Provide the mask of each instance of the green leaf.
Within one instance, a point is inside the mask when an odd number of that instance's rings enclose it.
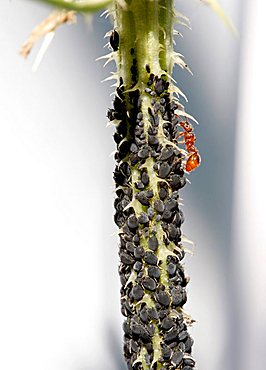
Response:
[[[73,0],[71,1],[57,0],[34,0],[37,1],[41,1],[48,4],[52,5],[56,7],[69,10],[73,10],[79,12],[92,12],[100,10],[103,8],[107,7],[111,2],[112,4],[112,0],[81,0],[77,1]]]

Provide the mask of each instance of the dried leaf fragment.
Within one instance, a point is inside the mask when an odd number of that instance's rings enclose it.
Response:
[[[72,24],[76,22],[76,15],[74,11],[59,10],[61,11],[55,11],[48,16],[45,20],[35,27],[26,42],[21,46],[20,54],[25,58],[27,58],[31,51],[35,43],[41,38],[52,32],[55,32],[56,29],[63,24]]]

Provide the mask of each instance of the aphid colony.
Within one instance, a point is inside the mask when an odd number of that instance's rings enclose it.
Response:
[[[189,172],[198,166],[200,159],[194,144],[195,137],[188,121],[184,122],[175,112],[180,106],[172,99],[166,75],[157,76],[152,73],[150,67],[146,66],[147,82],[143,89],[125,90],[122,77],[116,91],[116,96],[113,102],[113,109],[108,110],[108,117],[116,126],[114,137],[117,147],[115,157],[117,165],[113,175],[116,184],[115,221],[119,228],[120,246],[120,264],[119,271],[121,282],[121,310],[126,319],[123,326],[124,332],[124,354],[129,369],[194,370],[195,362],[191,355],[193,341],[188,331],[188,327],[193,322],[183,310],[183,305],[187,302],[186,288],[187,282],[181,262],[185,255],[180,227],[184,220],[183,214],[179,207],[179,191],[186,183],[184,171]],[[186,169],[183,168],[184,153],[178,148],[177,142],[180,137],[184,138],[187,152]],[[114,50],[119,50],[119,34],[112,33],[110,41]],[[136,68],[131,68],[133,82],[137,80]],[[148,107],[143,105],[144,100],[149,102]],[[130,52],[134,56],[134,49]]]
[[[142,81],[142,85],[137,85],[138,77],[137,61],[134,48],[130,48],[132,58],[131,75],[132,86],[126,91],[121,76],[112,108],[108,112],[108,117],[116,126],[114,137],[117,147],[115,157],[117,164],[114,173],[114,179],[116,184],[115,221],[119,228],[120,246],[120,264],[119,271],[121,283],[121,310],[126,319],[123,326],[124,332],[124,354],[129,369],[194,370],[195,362],[191,355],[193,341],[187,330],[193,321],[182,309],[187,300],[186,287],[188,282],[181,263],[185,255],[182,240],[181,225],[184,221],[183,213],[179,207],[179,191],[186,183],[185,172],[190,172],[200,165],[200,157],[195,146],[196,138],[182,106],[173,97],[170,87],[170,83],[166,74],[155,75],[146,63],[146,82]],[[110,44],[114,52],[119,51],[119,34],[115,29],[110,35]],[[178,147],[181,143],[185,144],[185,150]],[[181,112],[185,120],[180,117]]]
[[[185,131],[181,132],[178,132],[175,141],[178,145],[183,143],[178,142],[177,138],[183,137],[187,153],[184,168],[186,172],[190,172],[196,169],[200,165],[201,159],[197,149],[195,146],[196,137],[193,131],[193,127],[189,122],[187,116],[184,122],[180,116],[176,115],[181,121],[177,124]],[[112,48],[114,52],[118,51],[119,45],[119,35],[117,31],[113,30],[110,35],[110,39],[109,41]],[[146,64],[146,70],[148,74],[150,74],[149,80],[147,84],[149,87],[154,81],[154,74],[151,74],[150,66]],[[132,69],[137,69],[133,64]],[[149,88],[145,90],[149,93]],[[134,81],[135,77],[136,76],[132,76]],[[158,90],[158,85],[157,88]]]

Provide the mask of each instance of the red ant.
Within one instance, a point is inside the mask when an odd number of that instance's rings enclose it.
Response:
[[[184,132],[179,133],[177,137],[177,139],[182,136],[184,137],[184,141],[188,155],[185,168],[187,172],[190,172],[194,170],[200,165],[201,159],[197,149],[194,145],[196,140],[196,136],[193,132],[193,128],[186,118],[186,121],[182,121],[178,124],[184,129]]]

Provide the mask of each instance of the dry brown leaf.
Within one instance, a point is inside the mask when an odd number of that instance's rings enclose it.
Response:
[[[47,35],[48,33],[53,32],[60,26],[63,24],[72,24],[76,22],[76,13],[73,11],[59,10],[61,11],[56,11],[49,15],[45,20],[35,27],[27,40],[22,46],[20,50],[20,54],[25,58],[27,58],[31,51],[35,43],[41,38]]]

